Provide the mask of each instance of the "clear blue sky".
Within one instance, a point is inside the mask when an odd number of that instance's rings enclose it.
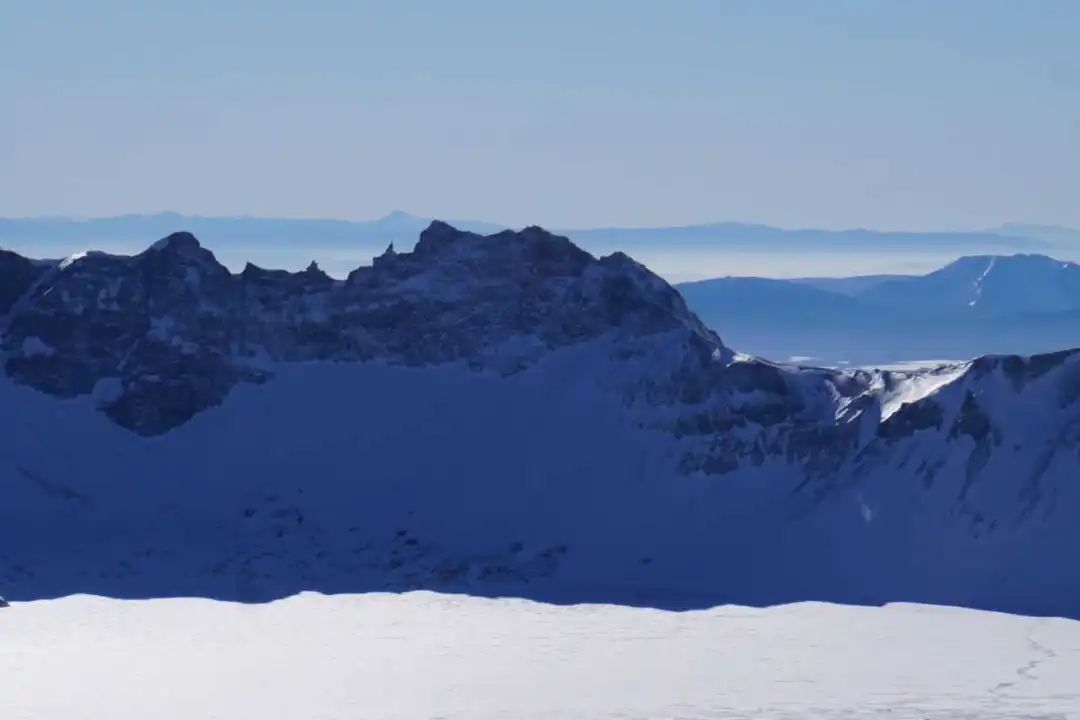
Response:
[[[967,1],[849,2],[596,1],[492,2],[159,2],[0,0],[0,216],[63,214],[94,216],[168,209],[189,213],[368,218],[399,208],[423,215],[557,226],[659,225],[735,219],[789,226],[969,229],[1011,220],[1080,225],[1080,2]]]

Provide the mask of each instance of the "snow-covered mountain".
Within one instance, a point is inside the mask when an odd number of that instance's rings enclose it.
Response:
[[[873,305],[905,309],[922,309],[940,313],[972,313],[982,315],[1019,315],[1027,313],[1047,313],[1080,310],[1080,265],[1041,255],[991,256],[966,256],[937,271],[924,276],[888,279],[867,288],[857,295],[860,300]]]
[[[990,353],[1015,352],[1031,354],[1080,345],[1080,265],[1040,255],[965,256],[928,275],[836,278],[772,279],[728,277],[678,285],[680,292],[705,322],[743,350],[777,357],[810,356],[824,363],[882,364],[933,358],[968,358]]]
[[[828,371],[780,365],[734,352],[692,314],[674,289],[622,253],[598,259],[540,228],[482,236],[436,222],[424,231],[412,253],[387,252],[339,282],[313,267],[296,274],[250,267],[233,275],[189,234],[176,232],[133,257],[89,253],[48,264],[0,254],[5,378],[0,381],[0,422],[6,442],[0,465],[0,594],[17,599],[83,592],[130,596],[190,595],[259,600],[307,589],[327,591],[426,588],[570,601],[597,600],[679,607],[726,602],[760,604],[809,599],[863,602],[909,600],[1080,616],[1080,572],[1073,570],[1080,503],[1080,352],[986,358],[921,373]]]

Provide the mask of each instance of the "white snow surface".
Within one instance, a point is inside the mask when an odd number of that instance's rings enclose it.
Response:
[[[896,374],[903,379],[891,389],[885,387],[879,378],[876,386],[880,391],[882,409],[881,414],[882,421],[897,412],[903,405],[916,402],[928,396],[963,375],[969,364],[958,364],[950,366],[943,366],[927,371],[900,372]]]
[[[60,270],[64,270],[85,257],[89,254],[89,251],[81,251],[72,254],[66,257],[60,262],[59,267]]]
[[[807,603],[763,609],[728,606],[684,613],[605,605],[554,606],[523,600],[416,593],[323,596],[309,592],[272,603],[249,605],[190,598],[125,601],[85,595],[13,605],[0,611],[0,674],[5,718],[144,719],[427,718],[851,718],[1080,718],[1080,622],[909,604],[873,608]]]
[[[994,267],[997,257],[991,257],[988,262],[986,269],[982,273],[974,282],[973,299],[968,302],[969,307],[974,307],[981,297],[983,289],[982,284],[986,277],[990,274]]]

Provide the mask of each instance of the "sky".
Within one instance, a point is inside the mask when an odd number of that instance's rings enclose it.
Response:
[[[792,227],[968,230],[1016,221],[1080,226],[1080,2],[966,0],[756,2],[599,0],[404,2],[163,2],[0,0],[0,216],[98,216],[167,210],[196,214],[367,219],[398,208],[421,215],[564,227],[676,225],[731,220]]]

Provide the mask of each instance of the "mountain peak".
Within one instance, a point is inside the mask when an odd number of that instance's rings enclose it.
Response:
[[[458,240],[468,237],[480,237],[470,233],[459,230],[451,225],[440,220],[432,220],[428,227],[421,232],[414,250],[415,254],[422,256],[436,253]]]
[[[176,231],[152,244],[147,250],[158,251],[189,252],[201,249],[202,247],[198,240],[191,232],[185,231]]]
[[[1015,266],[1022,266],[1029,269],[1048,268],[1055,269],[1077,265],[1070,261],[1059,260],[1041,253],[1015,253],[1011,254],[991,254],[965,255],[944,266],[939,272],[955,267],[974,267],[991,263],[998,267]]]
[[[375,220],[372,224],[383,230],[401,232],[415,232],[424,226],[425,220],[410,213],[400,210],[394,210]]]
[[[9,374],[17,380],[49,393],[68,396],[90,393],[98,381],[121,375],[124,391],[105,410],[119,424],[144,434],[158,434],[185,422],[196,413],[221,401],[236,383],[266,377],[252,367],[252,357],[269,363],[308,360],[361,361],[375,359],[414,366],[464,361],[472,368],[506,374],[522,370],[557,348],[606,337],[634,341],[668,331],[696,337],[709,356],[723,344],[689,312],[673,287],[627,258],[598,260],[572,243],[537,226],[483,236],[435,220],[422,232],[413,252],[395,253],[391,247],[371,265],[356,269],[344,283],[335,283],[313,263],[305,271],[265,270],[249,263],[241,274],[232,276],[190,232],[174,232],[135,257],[109,256],[48,279],[49,286],[29,295],[5,337]],[[33,278],[20,280],[21,297]]]
[[[965,256],[928,275],[889,280],[875,285],[858,294],[858,299],[880,306],[1001,316],[1029,313],[1050,313],[1080,309],[1080,265],[1039,254],[1015,254],[1011,255],[977,255]]]

